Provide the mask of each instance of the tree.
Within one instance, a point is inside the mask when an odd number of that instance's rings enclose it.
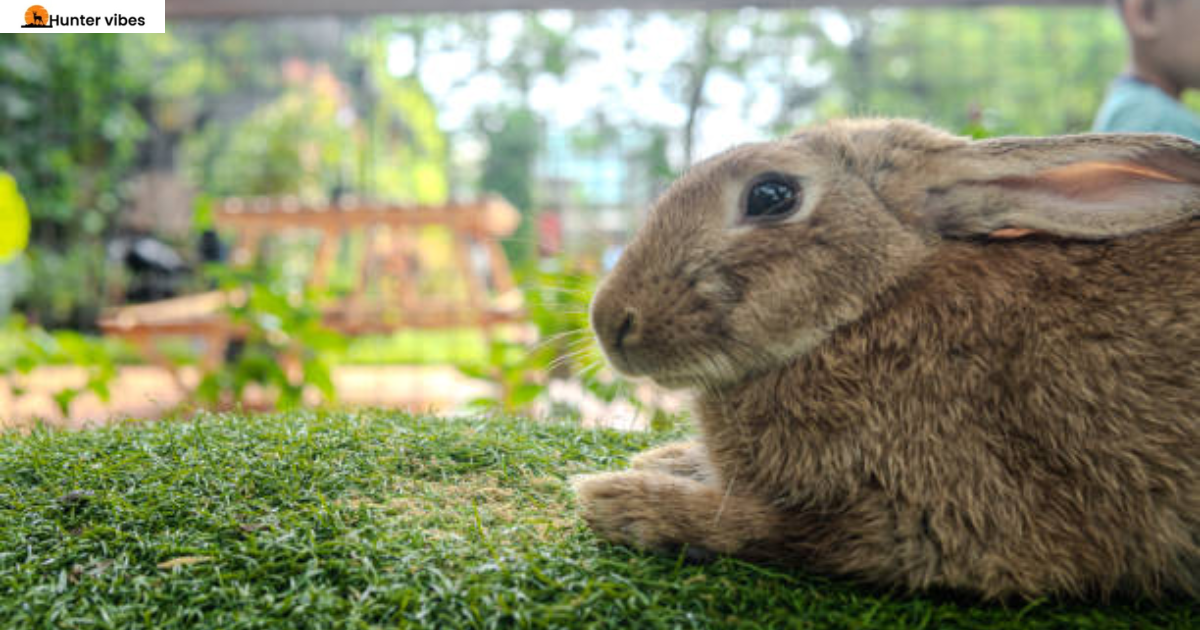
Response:
[[[479,185],[480,190],[500,194],[520,211],[524,220],[512,238],[505,242],[506,253],[513,260],[526,260],[533,256],[534,229],[532,220],[534,207],[534,163],[540,147],[540,133],[538,120],[532,112],[525,108],[499,109],[481,116],[480,124],[487,140],[487,151],[483,164]]]
[[[446,139],[437,125],[436,110],[415,77],[394,77],[387,71],[384,50],[379,39],[369,32],[361,34],[354,46],[355,65],[342,61],[341,76],[327,63],[310,63],[299,57],[288,59],[285,68],[286,83],[278,96],[239,119],[216,122],[188,143],[186,161],[193,180],[207,193],[217,195],[297,195],[317,202],[347,192],[385,201],[439,203],[447,199]]]
[[[848,43],[837,44],[826,38],[817,55],[833,70],[820,107],[825,115],[874,114],[923,118],[957,131],[982,124],[994,133],[1048,134],[1087,131],[1109,81],[1121,70],[1125,53],[1120,24],[1106,8],[1001,8],[981,9],[937,9],[840,12],[840,20],[852,35]]]
[[[61,34],[50,37],[10,35],[0,35],[0,103],[0,170],[9,171],[26,197],[31,220],[29,260],[32,290],[19,297],[17,305],[33,319],[48,325],[92,326],[102,300],[105,285],[104,243],[125,200],[123,185],[135,169],[139,145],[146,132],[144,109],[149,85],[130,68],[120,36],[108,34]]]

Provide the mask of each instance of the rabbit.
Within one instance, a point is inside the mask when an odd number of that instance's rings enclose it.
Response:
[[[644,549],[730,555],[753,561],[785,563],[907,592],[939,588],[985,599],[1200,595],[1200,220],[1200,146],[1175,136],[1119,134],[968,140],[910,120],[843,120],[807,128],[782,140],[738,146],[697,164],[668,188],[590,302],[591,325],[608,362],[620,373],[693,393],[699,438],[639,454],[626,471],[584,475],[572,480],[579,512],[599,537]]]

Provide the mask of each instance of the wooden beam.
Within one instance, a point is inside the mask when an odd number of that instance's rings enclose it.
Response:
[[[271,198],[227,199],[217,203],[213,212],[217,227],[237,229],[243,233],[274,233],[281,229],[309,228],[331,233],[367,226],[382,225],[398,228],[426,225],[445,225],[455,230],[481,237],[504,237],[512,234],[519,224],[520,216],[518,211],[502,199],[489,197],[479,201],[433,206],[399,206],[347,200],[337,205],[305,206],[296,200]]]
[[[989,5],[1103,5],[1107,0],[582,0],[340,0],[336,2],[325,0],[166,0],[166,14],[169,19],[193,19],[311,15],[350,15],[442,12],[446,13],[512,10],[567,9],[582,11],[623,8],[632,10],[725,9],[746,7],[779,8],[843,7],[848,8],[879,7],[975,7]]]

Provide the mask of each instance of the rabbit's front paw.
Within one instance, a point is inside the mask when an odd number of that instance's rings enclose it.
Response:
[[[650,550],[667,550],[680,544],[673,531],[677,527],[668,506],[675,502],[662,495],[672,492],[671,478],[641,470],[580,476],[572,481],[583,518],[596,533],[607,540]]]
[[[688,441],[669,444],[635,455],[630,463],[633,469],[659,472],[706,482],[716,477],[704,447],[700,442]]]

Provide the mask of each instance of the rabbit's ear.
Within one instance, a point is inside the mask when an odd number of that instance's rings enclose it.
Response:
[[[946,237],[1010,239],[1032,234],[1045,234],[1073,239],[1098,240],[1148,231],[1200,216],[1200,146],[1177,136],[1145,134],[1095,134],[1044,138],[1008,138],[975,142],[940,154],[918,218],[928,228]]]

